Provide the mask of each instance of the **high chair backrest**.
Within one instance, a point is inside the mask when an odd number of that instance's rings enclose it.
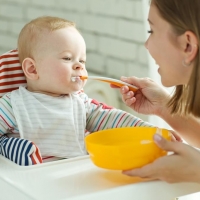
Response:
[[[24,73],[23,73],[21,65],[19,61],[18,55],[18,51],[16,49],[7,52],[0,56],[0,97],[2,97],[5,93],[10,92],[16,89],[18,89],[19,86],[26,85],[26,81]]]

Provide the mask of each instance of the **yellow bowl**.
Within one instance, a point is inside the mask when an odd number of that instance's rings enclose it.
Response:
[[[101,131],[95,132],[85,137],[86,148],[89,154],[91,159],[95,165],[102,168],[118,170],[126,170],[141,167],[147,164],[152,162],[159,157],[168,154],[161,149],[155,144],[153,140],[153,136],[156,132],[156,128],[150,127],[127,127],[125,128],[119,128],[109,129]],[[163,133],[161,133],[163,137],[169,140],[171,139],[171,135],[169,131],[165,129],[161,129]]]

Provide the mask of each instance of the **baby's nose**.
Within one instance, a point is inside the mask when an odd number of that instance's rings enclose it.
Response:
[[[81,69],[83,69],[83,65],[80,63],[76,63],[74,66],[75,71],[76,70]]]

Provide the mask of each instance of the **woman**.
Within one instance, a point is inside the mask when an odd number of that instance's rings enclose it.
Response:
[[[200,82],[199,78],[200,74],[200,54],[199,50],[200,42],[200,0],[152,0],[150,6],[149,15],[148,19],[150,27],[149,31],[150,35],[145,45],[151,55],[155,60],[158,66],[158,72],[161,77],[162,84],[167,87],[175,86],[177,87],[172,97],[167,92],[154,82],[147,78],[140,79],[135,77],[126,78],[122,76],[121,80],[137,86],[140,89],[135,94],[131,91],[125,85],[121,90],[123,101],[137,112],[145,114],[154,114],[162,118],[190,144],[200,149]],[[178,142],[173,142],[167,141],[157,134],[154,138],[155,143],[161,148],[168,151],[174,152],[174,154],[157,159],[156,161],[139,169],[124,171],[123,173],[130,176],[137,176],[163,180],[169,182],[196,182],[200,183],[200,151],[188,145]]]

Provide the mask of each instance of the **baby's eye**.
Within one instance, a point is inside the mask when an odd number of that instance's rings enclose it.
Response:
[[[72,59],[70,57],[66,57],[62,59],[67,60],[68,60],[68,61]]]
[[[83,64],[85,64],[87,62],[83,60],[78,61]]]

